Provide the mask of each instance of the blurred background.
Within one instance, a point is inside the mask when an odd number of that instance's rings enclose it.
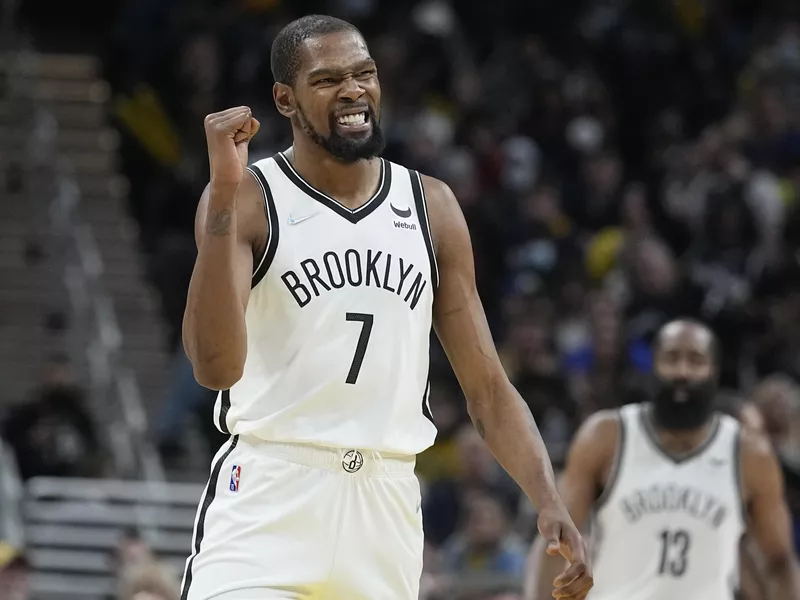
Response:
[[[800,5],[794,0],[421,0],[103,0],[2,0],[0,38],[0,538],[0,599],[174,600],[210,458],[222,441],[210,418],[215,394],[197,386],[180,343],[180,325],[195,254],[192,226],[196,204],[208,177],[202,117],[229,106],[249,104],[263,126],[250,148],[253,161],[289,146],[291,129],[272,107],[269,50],[276,31],[296,16],[319,11],[351,20],[363,30],[380,70],[388,158],[442,179],[456,192],[471,229],[480,292],[505,366],[535,415],[557,468],[578,425],[595,410],[638,401],[647,396],[653,333],[668,320],[686,314],[708,322],[721,338],[726,405],[766,430],[782,459],[792,511],[800,518],[800,107]],[[440,432],[436,445],[418,459],[427,543],[421,598],[429,600],[518,600],[525,553],[535,532],[535,512],[495,462],[465,417],[464,400],[440,349],[433,345],[431,405]]]

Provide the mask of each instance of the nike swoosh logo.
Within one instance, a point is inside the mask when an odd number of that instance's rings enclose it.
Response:
[[[289,225],[295,225],[304,221],[314,216],[316,213],[306,215],[302,216],[296,218],[289,214],[287,221]]]
[[[404,209],[406,210],[399,209],[395,207],[390,203],[390,206],[393,212],[398,216],[402,218],[406,218],[410,217],[412,212],[410,208],[411,207]]]

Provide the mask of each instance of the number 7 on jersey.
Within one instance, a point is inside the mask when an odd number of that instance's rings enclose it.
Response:
[[[346,383],[351,384],[355,384],[358,378],[367,348],[373,325],[373,315],[361,313],[346,313],[346,320],[349,322],[361,322],[362,326],[349,372],[346,379]]]

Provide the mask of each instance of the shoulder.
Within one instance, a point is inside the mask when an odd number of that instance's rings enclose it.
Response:
[[[616,409],[598,411],[593,414],[579,427],[572,444],[568,461],[578,460],[601,467],[607,466],[613,461],[618,445],[623,443],[625,434],[623,421],[620,410]]]
[[[775,454],[770,441],[766,436],[758,432],[753,431],[745,427],[741,427],[739,437],[739,449],[744,467],[751,466],[764,466],[776,460]]]
[[[739,437],[739,452],[741,475],[745,493],[750,497],[756,492],[782,489],[782,474],[779,462],[769,439],[765,435],[742,426]]]
[[[422,186],[431,229],[431,233],[437,254],[444,252],[451,248],[459,254],[464,250],[463,246],[469,241],[469,232],[460,206],[456,197],[450,187],[441,180],[424,174],[419,174]]]
[[[576,441],[593,442],[601,442],[605,445],[615,445],[623,433],[623,423],[620,409],[608,409],[598,411],[589,416],[580,427],[576,435]]]
[[[421,181],[429,211],[436,212],[460,211],[460,207],[456,198],[451,188],[445,183],[438,179],[428,175],[420,174]]]
[[[424,188],[429,199],[435,198],[441,200],[448,195],[455,198],[452,191],[448,185],[439,179],[422,173],[419,173]]]

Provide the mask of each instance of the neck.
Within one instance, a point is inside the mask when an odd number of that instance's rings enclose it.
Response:
[[[357,208],[366,202],[373,194],[379,183],[380,164],[378,158],[357,161],[352,163],[345,163],[336,159],[314,142],[301,135],[295,135],[292,148],[286,153],[287,158],[291,161],[295,169],[310,185],[340,202],[351,209]]]

